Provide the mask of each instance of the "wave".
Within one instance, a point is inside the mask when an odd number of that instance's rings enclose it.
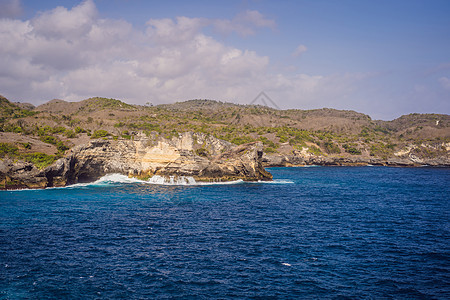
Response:
[[[293,184],[293,181],[285,179],[275,179],[272,181],[264,181],[246,182],[241,179],[232,181],[220,181],[202,182],[204,181],[197,182],[192,176],[165,176],[155,175],[147,180],[143,180],[116,173],[112,174],[108,174],[93,182],[87,183],[79,183],[70,185],[63,187],[50,187],[46,189],[62,189],[69,188],[98,187],[115,185],[120,184],[146,184],[157,185],[180,186],[198,186],[221,185],[230,185],[247,183],[254,184]],[[30,191],[34,190],[38,191],[43,189],[19,189],[17,190],[7,190],[10,191]]]
[[[85,183],[79,183],[67,186],[68,189],[69,188],[83,187],[92,186],[104,186],[116,184],[138,183],[145,183],[145,181],[119,174],[113,173],[115,174],[108,174],[93,182]],[[62,187],[62,188],[66,188],[67,187]]]
[[[236,184],[243,183],[243,180],[230,181],[224,182],[217,181],[211,182],[197,182],[193,177],[189,176],[165,176],[155,175],[147,180],[142,180],[124,175],[120,174],[109,174],[102,177],[95,182],[87,183],[81,183],[68,186],[69,187],[101,186],[103,186],[118,184],[126,184],[135,183],[144,184],[159,185],[182,186],[211,185],[219,185]]]
[[[92,183],[75,184],[70,187],[72,187],[92,185],[96,186],[100,186],[114,184],[140,183],[141,184],[163,185],[180,186],[195,186],[218,185],[229,185],[247,183],[272,184],[293,184],[294,182],[290,180],[282,179],[276,179],[272,181],[264,181],[246,182],[241,179],[232,181],[214,181],[206,182],[202,181],[198,182],[191,176],[165,176],[155,175],[147,180],[142,180],[130,177],[120,174],[109,174],[102,177],[98,180]]]
[[[291,180],[283,179],[275,179],[272,181],[258,181],[259,183],[272,184],[294,184],[295,182]]]
[[[180,176],[174,177],[176,176],[165,176],[155,175],[149,179],[146,183],[162,185],[194,185],[197,183],[193,177],[189,176]]]
[[[236,184],[243,183],[243,180],[227,181],[222,182],[220,181],[201,182],[197,182],[192,176],[165,176],[155,175],[147,180],[142,182],[147,184],[164,185],[190,186],[203,185],[219,185]]]
[[[294,168],[311,168],[322,167],[321,165],[317,165],[311,164],[313,165],[297,165],[291,166]]]
[[[277,184],[281,185],[288,184],[294,184],[295,182],[291,180],[283,179],[274,179],[271,181],[250,181],[245,183],[254,184]]]

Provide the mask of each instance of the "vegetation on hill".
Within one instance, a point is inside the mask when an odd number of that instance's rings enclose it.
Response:
[[[0,123],[4,122],[8,119],[16,119],[25,117],[29,116],[33,116],[36,112],[26,109],[24,109],[15,104],[11,103],[9,100],[4,97],[0,95]]]
[[[52,164],[58,157],[54,155],[48,155],[44,153],[34,152],[36,153],[21,153],[18,147],[13,144],[9,143],[0,143],[0,159],[8,158],[16,160],[17,159],[21,159],[25,161],[33,163],[37,167],[41,169],[46,167]],[[22,146],[26,149],[26,144]]]
[[[57,147],[57,156],[63,155],[66,150],[75,145],[85,142],[91,138],[132,139],[139,132],[154,136],[161,136],[169,138],[185,131],[200,132],[228,141],[237,145],[254,141],[262,141],[267,153],[289,154],[299,152],[332,157],[359,156],[384,158],[392,157],[394,153],[409,147],[419,147],[416,151],[417,156],[431,156],[446,153],[443,144],[450,142],[450,116],[439,114],[411,114],[392,121],[378,121],[358,112],[329,109],[305,110],[277,110],[269,107],[257,105],[240,105],[208,100],[194,100],[154,106],[141,106],[127,104],[119,100],[95,97],[79,102],[68,102],[61,100],[54,100],[30,110],[23,109],[1,96],[1,106],[0,131],[26,135]]]

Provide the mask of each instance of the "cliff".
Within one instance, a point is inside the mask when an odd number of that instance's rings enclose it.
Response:
[[[450,166],[450,116],[445,114],[409,114],[390,121],[373,120],[367,115],[358,112],[329,109],[303,110],[280,110],[258,105],[239,105],[208,100],[194,100],[165,105],[147,106],[132,105],[115,99],[94,97],[78,102],[68,102],[56,99],[36,107],[11,102],[0,95],[0,183],[3,187],[44,186],[56,186],[94,180],[103,174],[117,172],[147,179],[153,175],[170,176],[192,176],[199,180],[263,179],[268,176],[261,166],[342,165],[433,166]]]
[[[392,153],[390,156],[384,155],[381,157],[371,156],[367,150],[365,154],[360,152],[359,155],[341,154],[314,154],[308,151],[308,147],[303,148],[301,151],[295,150],[287,154],[275,153],[269,154],[265,153],[262,160],[264,167],[287,166],[318,165],[327,166],[352,166],[373,165],[386,166],[409,167],[425,166],[442,167],[450,167],[450,143],[422,143],[419,145],[411,144],[407,145],[402,149]]]
[[[248,181],[271,180],[272,176],[262,167],[262,143],[258,142],[237,146],[204,134],[186,132],[170,139],[155,136],[137,135],[133,140],[123,139],[97,139],[73,148],[62,158],[58,160],[53,164],[41,170],[31,163],[21,161],[17,162],[7,159],[0,161],[0,189],[35,188],[42,188],[67,185],[85,182],[91,182],[109,173],[118,173],[140,178],[147,179],[155,175],[166,176],[191,176],[197,181],[227,181],[240,179]]]

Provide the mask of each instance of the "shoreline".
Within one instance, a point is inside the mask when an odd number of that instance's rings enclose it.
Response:
[[[439,167],[450,167],[450,161],[446,158],[415,159],[408,157],[403,158],[395,157],[383,159],[381,158],[356,157],[352,156],[342,157],[310,156],[284,155],[264,155],[262,161],[263,167],[279,167],[302,166],[312,165],[323,166],[365,166],[370,165],[374,166],[411,167],[420,167],[424,166]]]
[[[217,185],[244,183],[273,183],[275,180],[250,180],[238,179],[225,181],[221,181],[218,179],[212,181],[200,180],[195,180],[195,183],[172,183],[166,181],[162,183],[153,182],[148,180],[143,180],[133,176],[129,176],[118,173],[108,173],[98,179],[89,182],[75,183],[65,185],[46,187],[39,187],[27,188],[22,186],[15,188],[9,188],[7,189],[0,186],[0,192],[23,191],[54,189],[74,187],[81,185],[90,185],[100,181],[100,183],[102,178],[113,175],[118,175],[126,177],[130,181],[112,181],[119,183],[142,183],[160,186],[194,186]],[[307,164],[305,165],[296,165],[282,166],[276,165],[268,166],[264,166],[265,169],[278,168],[309,168],[313,167],[352,168],[372,167],[387,168],[421,168],[442,169],[446,169],[450,168],[450,165],[410,165],[406,166],[402,165],[385,165],[357,164],[335,165],[325,165]],[[173,177],[186,177],[184,176],[171,175],[161,176],[168,178]]]

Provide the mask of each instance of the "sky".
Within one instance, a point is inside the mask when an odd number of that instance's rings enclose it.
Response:
[[[358,111],[369,115],[374,119],[391,120],[408,113],[450,113],[450,0],[281,0],[277,1],[259,0],[198,1],[92,0],[79,1],[71,0],[0,0],[0,94],[12,101],[27,102],[38,105],[53,99],[79,101],[95,96],[119,99],[132,104],[157,104],[196,99],[208,99],[245,104],[262,102],[256,98],[262,91],[281,109],[314,109],[323,107]]]

